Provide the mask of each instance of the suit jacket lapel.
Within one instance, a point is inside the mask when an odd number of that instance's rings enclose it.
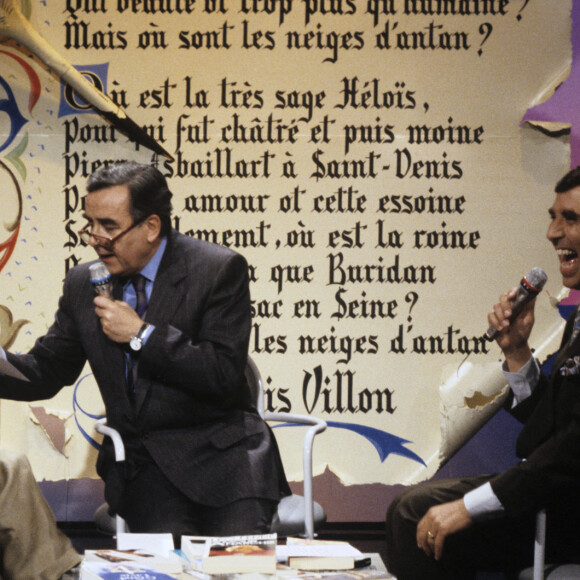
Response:
[[[100,327],[100,323],[97,319],[97,325],[93,327],[93,333],[91,351],[89,355],[91,366],[99,377],[99,384],[103,391],[103,397],[109,405],[113,404],[117,407],[121,406],[127,409],[132,408],[126,390],[125,373],[126,371],[124,349],[121,345],[107,338]]]
[[[123,296],[123,285],[124,285],[123,281],[116,277],[113,280],[113,298],[116,300],[122,300]]]
[[[145,316],[145,321],[155,325],[167,324],[173,317],[175,313],[180,307],[187,291],[186,285],[182,283],[186,275],[186,269],[181,256],[174,250],[171,238],[168,243],[157,274]],[[151,385],[149,380],[138,384],[136,403],[137,413],[141,408]]]
[[[185,277],[185,272],[181,265],[181,260],[178,260],[165,268],[160,267],[154,285],[145,317],[146,321],[152,324],[160,323],[164,323],[171,319],[181,303],[186,292],[184,285],[180,283]]]
[[[567,324],[564,335],[565,342],[563,344],[555,360],[552,371],[552,377],[559,372],[564,362],[574,354],[580,353],[580,333],[574,340],[570,340],[572,333],[574,320],[580,308],[580,305],[570,317]]]
[[[125,350],[123,346],[107,338],[103,332],[99,322],[96,318],[96,325],[93,330],[93,338],[95,345],[92,349],[91,364],[95,369],[99,369],[99,374],[106,385],[111,385],[106,390],[107,405],[113,405],[117,408],[124,408],[126,413],[133,414],[133,408],[128,395],[126,381],[126,371]],[[115,277],[113,281],[113,298],[117,300],[123,300],[123,281]]]

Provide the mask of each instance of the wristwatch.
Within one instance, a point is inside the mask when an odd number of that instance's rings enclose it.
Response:
[[[143,336],[146,330],[149,326],[149,323],[144,323],[139,330],[136,335],[130,338],[129,345],[133,352],[138,352],[142,348]]]

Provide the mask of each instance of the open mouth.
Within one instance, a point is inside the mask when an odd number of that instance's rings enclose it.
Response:
[[[101,261],[106,261],[114,257],[114,254],[112,253],[98,253],[98,256]]]
[[[559,249],[558,248],[557,253],[562,263],[567,263],[578,259],[578,255],[576,251],[571,249]]]
[[[558,249],[557,252],[560,262],[560,273],[563,277],[563,281],[566,286],[573,286],[579,281],[577,280],[579,273],[579,263],[577,251],[567,248],[565,249]]]

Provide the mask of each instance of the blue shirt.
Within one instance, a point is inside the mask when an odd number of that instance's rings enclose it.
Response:
[[[159,267],[162,258],[167,244],[167,238],[162,238],[159,246],[154,255],[151,259],[139,273],[146,279],[145,290],[148,302],[150,298]],[[129,279],[123,287],[123,301],[127,302],[132,308],[136,307],[137,301],[136,292],[134,287]],[[145,344],[148,338],[155,327],[151,324],[146,330],[142,337],[143,344]]]

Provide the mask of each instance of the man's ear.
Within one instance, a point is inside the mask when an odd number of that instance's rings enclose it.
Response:
[[[155,214],[148,216],[144,223],[144,224],[147,229],[147,239],[150,243],[154,241],[160,237],[161,233],[161,220],[159,216]]]

